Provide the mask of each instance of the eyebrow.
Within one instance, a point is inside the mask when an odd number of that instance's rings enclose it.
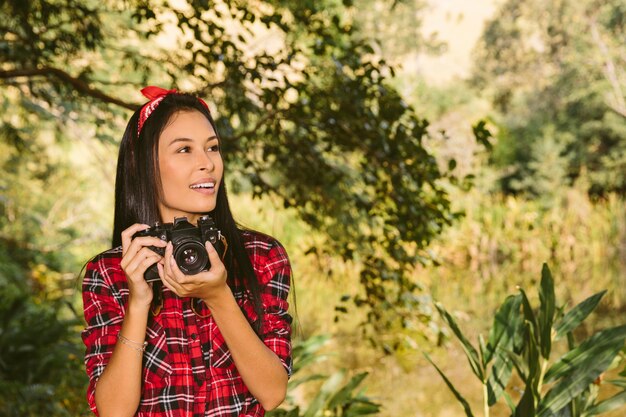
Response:
[[[178,137],[180,138],[176,138],[170,142],[168,146],[170,146],[179,142],[194,142],[195,140],[190,138],[184,137]],[[219,140],[219,139],[215,134],[214,136],[211,136],[205,140],[208,142],[215,140]]]

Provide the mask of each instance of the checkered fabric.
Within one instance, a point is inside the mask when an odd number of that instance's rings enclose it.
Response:
[[[248,390],[238,372],[220,331],[206,306],[201,302],[195,306],[196,314],[192,311],[190,298],[181,298],[163,287],[164,304],[160,314],[149,319],[146,338],[148,342],[143,359],[142,394],[136,417],[166,417],[263,416],[266,412]],[[129,294],[126,277],[120,266],[122,251],[120,247],[102,253],[89,262],[83,282],[84,313],[87,325],[81,336],[86,346],[85,362],[90,381],[86,397],[92,410],[98,416],[95,404],[95,387],[111,356],[124,316]],[[290,286],[291,268],[286,252],[279,242],[266,235],[250,232],[243,232],[244,243],[260,284],[263,309],[261,336],[264,343],[278,356],[290,376],[291,372],[291,317],[288,313],[287,298]],[[243,288],[232,288],[237,302],[250,320],[257,320],[252,304]]]

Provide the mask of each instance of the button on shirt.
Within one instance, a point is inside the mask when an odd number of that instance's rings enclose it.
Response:
[[[163,286],[163,307],[158,315],[149,318],[146,336],[147,345],[143,356],[142,395],[136,416],[166,417],[263,416],[265,411],[244,384],[220,331],[205,304],[197,299],[179,297]],[[83,286],[84,312],[87,326],[82,335],[86,348],[85,362],[90,381],[86,397],[92,410],[98,416],[95,404],[95,387],[110,358],[120,330],[129,294],[126,277],[120,266],[122,251],[119,247],[98,255],[87,266]],[[260,284],[263,313],[260,335],[263,341],[278,357],[289,375],[291,374],[291,317],[287,312],[291,270],[287,255],[283,247],[274,238],[255,232],[243,232],[245,246]],[[249,320],[257,320],[252,304],[243,288],[236,288],[232,289],[235,298]]]

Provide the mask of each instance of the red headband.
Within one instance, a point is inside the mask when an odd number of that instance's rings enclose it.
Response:
[[[139,135],[143,126],[150,115],[158,106],[163,99],[168,95],[177,93],[179,92],[175,89],[166,90],[162,88],[154,86],[147,86],[141,90],[141,93],[150,100],[150,101],[141,108],[139,117],[137,134]],[[209,110],[208,106],[204,100],[200,98],[197,98],[200,103],[208,110]]]

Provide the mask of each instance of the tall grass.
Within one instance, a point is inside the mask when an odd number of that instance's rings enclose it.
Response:
[[[436,296],[444,301],[452,286],[455,290],[454,298],[465,300],[467,307],[481,309],[487,314],[494,306],[493,302],[520,286],[532,285],[539,274],[542,262],[546,262],[551,265],[557,277],[557,286],[561,296],[576,301],[600,289],[609,289],[604,306],[623,313],[626,303],[626,200],[611,194],[604,200],[593,202],[582,192],[576,189],[568,189],[555,204],[547,207],[542,202],[525,200],[520,198],[484,195],[475,190],[463,196],[461,205],[466,214],[465,218],[445,233],[431,248],[440,260],[442,266],[435,268],[420,268],[417,273],[418,278],[424,280]]]
[[[610,323],[623,323],[626,313],[626,201],[612,194],[603,201],[591,201],[581,190],[569,189],[553,204],[488,194],[472,191],[454,196],[458,207],[467,214],[430,246],[430,250],[441,265],[416,266],[414,278],[424,286],[425,291],[444,304],[470,332],[483,331],[490,322],[494,310],[506,295],[515,292],[516,285],[527,287],[535,285],[543,262],[547,262],[554,272],[557,292],[561,300],[569,300],[571,305],[602,289],[609,290],[595,318]],[[382,416],[410,415],[415,416],[453,416],[459,414],[454,401],[434,372],[421,358],[419,348],[429,348],[425,345],[405,350],[395,357],[386,356],[372,349],[363,339],[357,324],[361,318],[357,310],[351,309],[348,314],[337,315],[335,308],[342,294],[358,291],[358,264],[346,264],[335,258],[320,259],[305,253],[311,244],[323,244],[323,238],[298,221],[294,213],[280,208],[269,199],[253,200],[246,196],[235,196],[233,205],[236,216],[249,226],[274,235],[288,248],[294,270],[300,337],[321,333],[332,334],[332,342],[327,349],[334,355],[334,361],[324,361],[325,373],[337,368],[347,368],[353,372],[369,371],[370,375],[364,383],[370,396],[383,404]],[[480,387],[471,388],[472,381],[459,352],[458,360],[451,360],[454,347],[446,344],[446,353],[430,346],[433,358],[455,379],[467,379],[468,390],[478,392]],[[470,396],[468,401],[481,401]]]

